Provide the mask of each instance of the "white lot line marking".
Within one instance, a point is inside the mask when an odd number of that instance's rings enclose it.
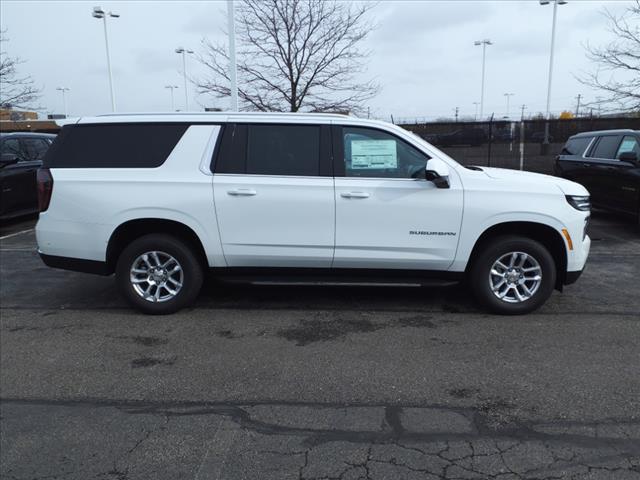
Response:
[[[27,233],[35,230],[32,228],[30,229],[29,229],[17,232],[0,237],[0,240],[2,240],[16,236]]]

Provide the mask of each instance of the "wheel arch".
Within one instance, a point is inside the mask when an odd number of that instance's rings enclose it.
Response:
[[[557,272],[557,276],[555,288],[561,291],[565,281],[567,269],[567,254],[565,242],[560,232],[547,224],[528,221],[509,221],[496,224],[489,227],[480,235],[474,245],[466,268],[465,273],[469,271],[483,246],[494,238],[507,235],[515,235],[530,238],[537,241],[546,247],[552,256],[556,265]]]
[[[118,258],[126,246],[136,239],[145,235],[156,233],[168,234],[184,241],[193,248],[196,255],[205,269],[208,265],[205,250],[201,240],[194,230],[190,227],[178,221],[158,218],[139,218],[126,221],[118,226],[112,233],[107,244],[106,255],[106,261],[108,269],[113,273]]]

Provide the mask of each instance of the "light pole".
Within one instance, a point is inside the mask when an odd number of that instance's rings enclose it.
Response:
[[[66,87],[56,87],[56,90],[61,92],[62,96],[63,108],[63,112],[65,116],[65,119],[67,116],[67,108],[66,97],[65,92],[69,91],[70,89]]]
[[[486,47],[493,44],[489,39],[485,39],[483,40],[475,41],[474,44],[476,46],[482,46],[482,52],[483,50],[482,59],[482,71],[481,88],[480,111],[480,119],[482,120],[483,116],[484,98],[485,74],[486,52]]]
[[[513,93],[504,93],[504,95],[506,98],[506,113],[505,118],[509,119],[510,101],[510,97],[516,95]]]
[[[174,102],[174,89],[176,89],[179,87],[175,85],[168,85],[164,87],[167,89],[170,89],[171,99],[171,111],[175,111]]]
[[[185,111],[188,111],[189,108],[188,103],[187,79],[186,64],[186,55],[194,53],[192,50],[186,49],[183,47],[179,47],[175,49],[175,53],[182,54],[183,72],[184,85],[185,103]]]
[[[110,91],[111,98],[112,110],[114,112],[116,111],[116,107],[114,90],[112,74],[110,54],[109,47],[107,27],[107,17],[117,18],[121,15],[110,12],[106,12],[99,7],[93,7],[92,17],[103,20],[104,31],[108,71]]]
[[[552,26],[549,65],[548,80],[546,111],[546,118],[544,139],[542,145],[542,153],[544,154],[548,153],[549,145],[549,131],[550,109],[551,91],[552,83],[553,63],[554,55],[555,35],[557,11],[558,5],[563,5],[567,3],[567,0],[539,0],[540,5],[547,5],[553,1],[553,9]]]
[[[477,121],[478,113],[478,107],[480,103],[478,102],[473,102],[473,104],[475,107],[474,121]]]
[[[229,46],[229,56],[230,64],[229,66],[230,70],[229,74],[230,80],[231,106],[231,111],[238,111],[238,100],[237,77],[236,49],[235,44],[235,31],[234,8],[234,0],[227,0],[228,18]]]

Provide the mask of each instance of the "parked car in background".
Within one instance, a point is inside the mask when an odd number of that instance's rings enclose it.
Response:
[[[486,132],[481,128],[462,128],[464,129],[457,130],[450,133],[438,135],[436,139],[438,146],[479,146],[487,142],[488,138]]]
[[[42,165],[42,159],[56,135],[52,134],[18,132],[20,133],[0,133],[0,220],[31,214],[38,212],[37,171]]]
[[[531,133],[528,137],[528,141],[532,143],[544,143],[545,133],[544,131],[538,131],[540,132],[535,132]],[[555,138],[551,135],[549,135],[549,143],[553,143]]]
[[[632,215],[640,221],[640,131],[628,130],[608,130],[606,131],[584,132],[569,138],[560,154],[556,159],[555,168],[556,175],[580,183],[589,190],[594,206],[614,211]]]
[[[555,289],[576,281],[584,267],[591,243],[584,230],[590,213],[589,195],[582,185],[555,177],[497,168],[466,168],[402,127],[376,121],[331,114],[279,114],[253,113],[116,115],[86,118],[65,126],[47,154],[38,178],[42,209],[35,232],[41,257],[48,266],[108,275],[113,273],[124,296],[136,307],[148,313],[170,313],[194,302],[209,268],[217,277],[249,280],[364,281],[424,283],[467,279],[479,301],[494,313],[523,314],[539,308]]]

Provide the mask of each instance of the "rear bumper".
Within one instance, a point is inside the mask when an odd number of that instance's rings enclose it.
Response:
[[[112,274],[113,272],[109,267],[106,262],[75,258],[49,255],[44,254],[38,250],[38,252],[43,262],[49,267],[86,273],[102,275],[106,276]]]

